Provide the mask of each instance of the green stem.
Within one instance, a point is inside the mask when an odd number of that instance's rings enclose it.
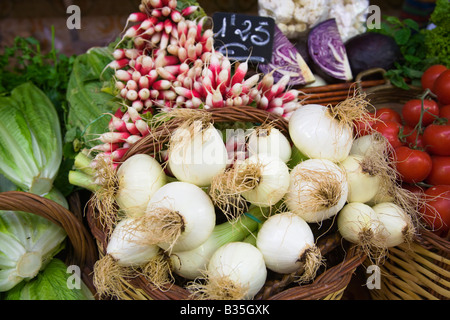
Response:
[[[51,29],[52,35],[52,39],[51,44],[52,48],[51,49],[54,61],[54,65],[55,69],[57,68],[57,64],[58,64],[57,60],[55,44],[55,29],[53,25],[52,25]]]
[[[95,170],[91,166],[92,159],[90,158],[85,154],[81,152],[76,155],[76,156],[74,160],[74,164],[75,168],[79,170],[88,175],[94,176],[95,174]]]
[[[89,190],[93,192],[97,191],[99,187],[94,181],[92,176],[80,171],[71,170],[68,175],[69,183],[75,186],[81,187],[85,189]]]
[[[413,133],[412,132],[416,131],[417,134],[416,135],[414,147],[417,148],[418,142],[419,134],[423,132],[423,128],[422,123],[425,112],[431,114],[429,111],[425,110],[424,106],[424,102],[425,98],[429,95],[432,95],[432,92],[428,89],[426,89],[424,93],[420,96],[421,104],[421,110],[419,120],[414,129],[409,135]],[[434,117],[439,118],[437,117],[432,114]]]

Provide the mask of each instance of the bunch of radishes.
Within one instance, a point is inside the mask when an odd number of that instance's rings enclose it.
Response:
[[[174,108],[205,109],[232,106],[251,105],[288,118],[298,106],[298,91],[288,87],[289,76],[284,77],[275,83],[272,73],[267,74],[263,77],[259,74],[251,74],[247,60],[243,62],[234,61],[223,54],[214,50],[213,30],[207,26],[208,19],[205,15],[192,20],[188,19],[199,7],[189,6],[181,10],[177,9],[177,0],[143,0],[138,12],[130,14],[124,34],[113,53],[114,60],[107,66],[114,69],[114,83],[117,95],[123,102],[111,119],[108,132],[103,133],[98,139],[103,143],[92,150],[101,156],[109,156],[115,164],[119,161],[131,144],[148,134],[149,128],[144,120],[152,114],[169,111]]]

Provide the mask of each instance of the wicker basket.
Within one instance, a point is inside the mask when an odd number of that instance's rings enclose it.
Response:
[[[386,260],[381,267],[381,288],[369,290],[373,299],[403,299],[407,300],[432,299],[450,299],[450,241],[435,234],[428,230],[420,229],[412,244],[408,245],[404,244],[390,249]],[[374,108],[388,107],[400,112],[403,105],[409,100],[418,98],[423,92],[422,88],[410,86],[409,90],[400,89],[394,86],[387,80],[385,84],[363,89]],[[358,75],[357,80],[359,85],[364,77],[378,73],[384,75],[386,70],[380,69],[371,69]]]
[[[411,245],[404,244],[390,249],[388,258],[384,264],[380,267],[381,285],[380,289],[374,289],[369,292],[374,300],[450,300],[450,242],[446,239],[442,238],[428,230],[421,230]]]
[[[387,107],[395,110],[401,114],[401,107],[409,100],[417,98],[424,92],[422,88],[408,85],[409,90],[402,89],[392,85],[389,79],[386,79],[383,84],[371,86],[365,85],[366,81],[362,80],[366,77],[377,75],[379,75],[385,78],[386,70],[379,68],[375,68],[364,71],[357,75],[356,79],[356,83],[359,90],[367,94],[367,98],[375,108]]]
[[[336,230],[329,232],[318,241],[318,246],[327,262],[326,266],[322,267],[314,281],[300,286],[295,282],[296,274],[282,275],[269,273],[268,279],[265,285],[257,295],[254,300],[266,300],[270,299],[285,300],[314,299],[340,299],[350,280],[354,271],[365,259],[365,255],[342,239]],[[127,279],[121,284],[125,295],[124,299],[141,299],[178,300],[189,299],[190,293],[182,287],[183,279],[177,279],[174,284],[162,290],[156,288],[141,276],[137,275],[135,277]],[[265,111],[250,107],[227,107],[218,109],[211,109],[210,112],[213,123],[221,123],[242,121],[254,123],[255,125],[270,122],[282,132],[288,136],[288,123],[285,119]],[[164,127],[157,127],[153,132],[133,145],[125,156],[124,160],[132,155],[142,153],[151,153],[169,141],[171,131],[179,126],[179,119],[171,119]],[[87,218],[92,233],[97,240],[100,256],[105,254],[109,234],[97,217],[95,207],[88,205]],[[322,230],[328,230],[324,225]]]
[[[368,74],[360,74],[355,80],[355,82],[346,82],[322,86],[312,87],[298,88],[305,96],[305,103],[326,105],[330,105],[334,106],[340,102],[344,100],[357,88],[367,90],[371,88],[376,87],[387,84],[387,82],[384,78],[373,80],[363,80],[362,78],[373,74],[371,72]]]
[[[69,240],[65,250],[65,261],[67,265],[75,265],[79,266],[82,274],[82,279],[95,297],[96,291],[92,279],[93,266],[98,257],[98,250],[94,239],[88,228],[84,225],[83,220],[81,204],[78,194],[72,194],[69,198],[70,211],[53,201],[31,193],[16,191],[0,192],[0,210],[19,211],[35,214],[45,218],[59,226],[65,230]]]

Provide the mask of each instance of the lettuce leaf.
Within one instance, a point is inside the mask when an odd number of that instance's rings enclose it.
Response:
[[[72,72],[69,80],[67,94],[67,100],[69,104],[69,110],[67,124],[67,133],[65,137],[65,143],[71,146],[73,156],[82,148],[95,146],[99,142],[95,140],[100,133],[107,131],[110,118],[106,114],[111,112],[117,108],[117,100],[112,91],[112,71],[104,68],[113,60],[112,51],[109,47],[95,47],[90,49],[85,53],[78,56],[74,62]]]
[[[80,279],[80,287],[69,288],[69,283],[71,283],[69,277],[73,276],[71,272],[67,273],[67,267],[61,260],[54,258],[49,263],[47,266],[37,277],[30,281],[21,283],[6,293],[5,298],[7,300],[92,300],[94,299],[91,293],[86,286]]]
[[[62,139],[59,119],[54,106],[47,96],[37,86],[29,82],[18,86],[12,90],[10,96],[0,97],[0,151],[0,173],[22,190],[42,195],[50,191],[62,160]]]

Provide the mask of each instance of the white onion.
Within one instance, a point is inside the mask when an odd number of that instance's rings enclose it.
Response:
[[[380,228],[380,222],[376,213],[369,205],[358,202],[353,202],[345,205],[338,215],[337,222],[338,229],[343,238],[348,241],[361,246],[368,249],[378,241],[378,235]]]
[[[348,156],[352,146],[353,138],[353,131],[350,125],[333,117],[329,112],[327,107],[316,104],[301,105],[292,115],[289,121],[289,134],[294,144],[303,154],[309,158],[314,158],[327,159],[334,162],[338,162],[343,160]]]
[[[203,126],[195,124],[189,128],[181,127],[175,130],[171,138],[171,145],[169,151],[168,165],[173,175],[180,181],[192,183],[200,187],[209,186],[213,177],[224,171],[227,165],[228,154],[221,135],[217,129],[211,124],[205,129],[200,128]]]
[[[199,187],[190,183],[177,181],[168,183],[155,192],[147,207],[146,216],[157,221],[156,228],[151,230],[153,236],[156,240],[163,230],[166,230],[167,224],[172,224],[172,221],[167,221],[169,215],[178,219],[179,225],[171,225],[175,232],[179,232],[179,236],[173,239],[164,241],[159,241],[158,245],[165,250],[182,251],[194,249],[206,241],[211,234],[215,226],[216,218],[214,205],[208,195]]]
[[[379,190],[381,182],[381,177],[376,167],[371,163],[371,159],[366,156],[356,155],[349,155],[345,160],[340,163],[341,168],[343,168],[347,174],[348,188],[349,190],[347,200],[349,202],[359,202],[366,203],[375,197]]]
[[[303,266],[310,266],[309,277],[314,275],[321,258],[320,254],[315,246],[313,233],[307,222],[295,214],[288,212],[283,212],[270,217],[264,222],[257,235],[256,244],[257,248],[262,252],[267,268],[277,273],[286,274],[299,270]]]
[[[411,217],[399,206],[391,202],[383,202],[385,203],[380,203],[372,207],[382,224],[381,235],[384,241],[384,245],[387,247],[391,247],[410,242],[414,233],[414,226]]]
[[[240,216],[236,221],[228,221],[218,225],[217,224],[208,240],[199,246],[191,250],[178,252],[173,252],[170,256],[171,263],[173,272],[187,279],[193,280],[198,277],[201,277],[203,273],[207,268],[210,258],[218,248],[230,242],[243,241],[249,234],[254,237],[253,232],[257,231],[260,224],[260,219],[263,220],[266,212],[257,207],[252,207],[247,214]]]
[[[215,300],[225,300],[252,299],[259,291],[263,286],[267,277],[267,271],[262,254],[256,247],[250,244],[242,242],[231,242],[219,248],[212,256],[206,273],[207,277],[207,281],[206,285],[193,286],[191,287],[200,298]]]
[[[121,220],[117,225],[112,233],[107,248],[107,254],[111,255],[116,261],[119,266],[139,266],[144,264],[157,255],[160,249],[157,245],[148,244],[144,230],[141,229],[138,224],[138,220],[131,218]]]
[[[117,171],[118,189],[115,197],[118,205],[129,217],[141,216],[144,214],[151,196],[161,187],[166,183],[166,178],[162,166],[151,156],[144,154],[137,154],[124,161]]]
[[[386,140],[380,133],[374,133],[369,135],[365,135],[357,138],[354,140],[349,154],[354,155],[365,156],[377,150],[382,150],[387,147]]]
[[[292,151],[290,144],[287,138],[276,128],[253,130],[249,136],[248,145],[249,156],[256,154],[268,154],[275,157],[279,158],[286,163],[290,160]]]
[[[134,277],[139,274],[144,276],[151,281],[154,285],[158,286],[169,282],[170,267],[162,254],[160,247],[147,241],[147,232],[141,216],[136,218],[125,218],[118,223],[111,234],[106,250],[106,254],[94,264],[94,276],[93,281],[99,295],[111,296],[121,298],[123,297],[123,288],[121,284],[124,278],[130,277]]]
[[[308,222],[320,222],[336,215],[346,203],[348,192],[348,185],[345,173],[337,164],[325,159],[308,159],[296,165],[292,170],[290,174],[290,185],[285,197],[285,201],[288,209]]]
[[[238,166],[245,171],[245,167],[252,164],[261,166],[261,173],[257,180],[259,180],[256,186],[251,190],[243,192],[242,196],[252,204],[262,207],[268,207],[273,205],[280,201],[286,193],[288,189],[290,180],[289,173],[289,169],[285,163],[279,158],[274,157],[267,154],[257,154],[250,157]]]

